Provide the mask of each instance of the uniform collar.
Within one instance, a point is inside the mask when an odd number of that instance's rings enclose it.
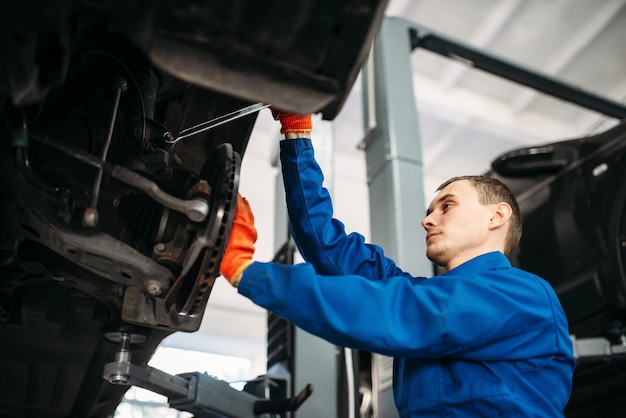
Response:
[[[506,268],[511,268],[511,264],[507,257],[501,251],[495,251],[487,253],[475,257],[465,262],[444,274],[443,276],[452,275],[463,275],[470,272],[492,270]]]

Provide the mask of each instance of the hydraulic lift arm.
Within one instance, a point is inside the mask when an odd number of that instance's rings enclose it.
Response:
[[[124,385],[134,385],[167,396],[169,405],[177,410],[190,412],[197,418],[247,418],[281,416],[286,412],[294,412],[313,393],[313,387],[309,383],[296,397],[283,399],[263,399],[249,393],[235,389],[226,382],[215,378],[203,373],[196,372],[171,375],[155,368],[146,365],[140,366],[131,363],[130,347],[132,338],[132,334],[120,333],[120,350],[116,353],[114,361],[106,364],[104,369],[103,376],[109,383]]]

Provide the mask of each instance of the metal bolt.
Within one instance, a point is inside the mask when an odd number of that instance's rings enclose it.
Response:
[[[159,296],[162,292],[161,284],[154,280],[150,280],[147,285],[147,293],[152,296]]]
[[[83,219],[83,224],[88,227],[96,227],[98,223],[98,212],[96,208],[88,208],[84,210]]]
[[[194,222],[200,222],[206,219],[208,215],[209,209],[208,203],[201,199],[195,199],[191,201],[188,201],[186,210],[186,214],[189,219]]]
[[[120,350],[115,355],[115,361],[112,363],[108,363],[105,367],[104,378],[106,378],[110,383],[120,385],[128,385],[130,382],[130,364],[131,356],[130,352],[131,334],[125,333],[120,333]]]
[[[166,143],[174,143],[175,141],[175,139],[173,133],[168,131],[163,134],[163,138]]]
[[[114,79],[112,83],[112,86],[114,90],[119,90],[120,92],[124,92],[128,89],[128,84],[126,79],[122,77],[117,77],[119,78]]]

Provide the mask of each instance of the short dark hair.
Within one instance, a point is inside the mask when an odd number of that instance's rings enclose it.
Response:
[[[518,203],[515,197],[508,187],[501,181],[492,177],[481,175],[469,175],[454,177],[441,184],[437,189],[438,192],[455,181],[466,180],[478,191],[479,201],[482,205],[497,204],[502,202],[506,203],[512,208],[512,212],[505,244],[504,253],[508,255],[518,244],[522,235],[522,219]]]

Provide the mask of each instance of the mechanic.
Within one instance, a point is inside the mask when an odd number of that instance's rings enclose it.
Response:
[[[566,317],[555,293],[547,282],[534,274],[512,267],[506,256],[521,238],[521,217],[516,199],[503,183],[485,176],[469,176],[453,178],[441,185],[421,224],[426,231],[427,257],[445,270],[445,274],[430,278],[414,277],[400,269],[379,247],[365,242],[363,236],[356,233],[346,234],[343,224],[334,218],[330,195],[322,185],[323,173],[314,158],[311,136],[311,115],[297,115],[273,110],[274,117],[281,122],[285,139],[280,142],[282,169],[291,229],[296,243],[306,263],[291,266],[275,263],[253,262],[256,233],[253,214],[247,201],[239,195],[233,227],[221,266],[221,272],[238,291],[258,305],[290,321],[302,329],[335,344],[394,357],[393,393],[400,417],[513,417],[561,417],[570,395],[575,360]]]

